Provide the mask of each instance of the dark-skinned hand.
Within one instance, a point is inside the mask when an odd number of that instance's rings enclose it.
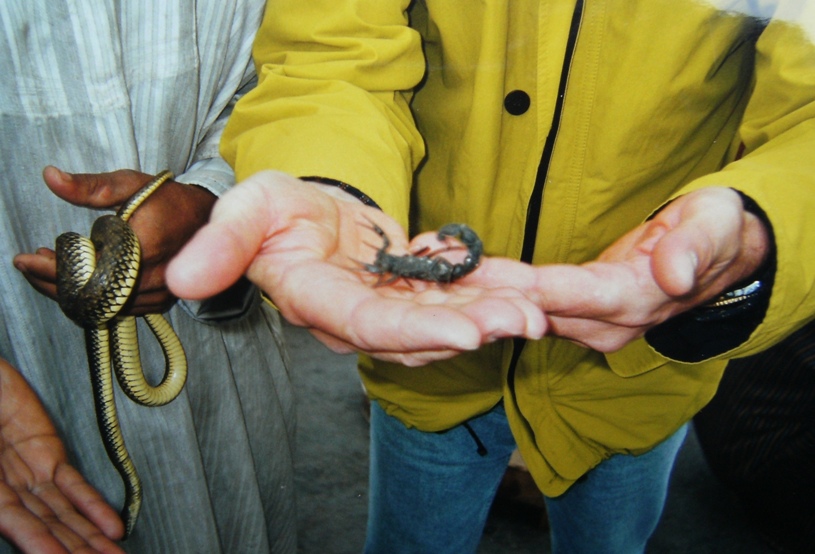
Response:
[[[49,554],[76,553],[95,553],[118,554],[123,552],[113,541],[123,537],[124,526],[116,511],[105,502],[101,496],[68,461],[64,447],[36,394],[20,374],[6,361],[0,358],[0,533],[23,552]]]
[[[165,272],[167,264],[200,227],[206,223],[217,197],[200,187],[183,184],[170,180],[160,187],[136,210],[129,223],[140,240],[142,248],[142,267],[136,296],[130,302],[125,313],[140,315],[167,311],[177,300],[165,285]],[[131,170],[120,170],[108,173],[92,174],[69,174],[49,165],[43,172],[44,182],[55,195],[74,205],[96,209],[114,210],[152,179],[151,175]],[[15,266],[36,290],[52,299],[56,299],[56,256],[52,249],[43,247],[32,253],[22,253],[14,258]],[[84,234],[91,230],[67,229]]]

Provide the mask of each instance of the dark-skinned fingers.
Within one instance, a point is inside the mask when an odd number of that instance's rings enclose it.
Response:
[[[97,490],[87,482],[81,474],[72,465],[62,464],[55,470],[54,482],[67,500],[105,535],[109,539],[118,540],[124,535],[124,525],[118,513],[108,504],[104,500]]]
[[[51,532],[47,524],[33,515],[20,500],[14,492],[14,501],[7,500],[6,487],[0,487],[0,534],[5,538],[16,545],[23,552],[42,552],[52,554],[69,554],[69,552]]]
[[[32,489],[31,495],[24,495],[24,502],[27,508],[47,526],[51,534],[69,551],[73,553],[96,552],[117,554],[123,551],[101,531],[99,527],[82,515],[54,482],[49,482]],[[121,536],[123,532],[123,526],[120,521],[117,528],[115,520],[119,517],[109,507],[110,513],[114,519],[111,529],[115,534],[117,529],[122,530],[117,536]]]
[[[56,257],[54,251],[43,247],[38,249],[35,254],[18,254],[13,261],[15,268],[20,272],[36,291],[51,299],[56,300]]]
[[[43,172],[43,178],[46,184],[55,195],[74,205],[100,209],[116,207],[130,197],[152,178],[151,175],[131,170],[118,170],[113,172],[96,174],[68,173],[49,165]]]
[[[53,517],[49,526],[62,543],[73,552],[79,551],[100,552],[122,552],[113,541],[111,537],[107,536],[94,521],[90,520],[81,512],[82,506],[76,506],[77,502],[66,497],[63,491],[52,482],[37,491],[37,495],[47,507]],[[112,508],[108,507],[101,520],[107,528],[107,532],[111,533],[113,538],[120,538],[124,531],[124,526]],[[88,502],[89,498],[79,497],[81,501]],[[84,490],[86,497],[88,491]]]
[[[15,267],[24,274],[30,275],[39,280],[56,283],[56,256],[54,251],[43,247],[38,249],[34,254],[22,253],[17,255],[13,260]]]
[[[81,552],[87,545],[84,539],[63,522],[49,505],[40,495],[49,487],[56,488],[51,485],[42,485],[39,489],[19,491],[21,504],[34,521],[28,521],[28,527],[24,536],[26,546],[30,548],[32,544],[40,543],[49,547],[42,552]],[[52,539],[57,540],[62,549],[54,547]]]

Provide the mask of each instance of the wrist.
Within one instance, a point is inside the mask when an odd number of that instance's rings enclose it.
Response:
[[[331,186],[343,191],[366,205],[377,209],[381,209],[377,203],[361,191],[358,189],[344,182],[334,179],[315,176],[309,176],[305,177],[300,177],[301,180]]]
[[[760,297],[768,297],[771,291],[775,268],[775,250],[771,224],[763,210],[757,205],[753,199],[738,191],[734,191],[739,194],[745,214],[745,228],[742,241],[745,266],[755,268],[745,277],[732,284],[726,291],[696,309],[707,318],[711,316],[711,311],[724,313],[734,309],[739,310],[750,305]]]
[[[760,228],[746,229],[747,233],[753,235],[748,240],[747,256],[754,261],[745,263],[745,268],[755,268],[751,273],[731,286],[724,292],[709,302],[669,319],[646,332],[645,339],[659,353],[668,358],[689,363],[701,362],[734,349],[745,342],[762,322],[768,309],[776,272],[776,256],[774,236],[771,224],[765,213],[750,197],[736,191],[741,198],[743,207],[747,214],[747,226],[761,224]],[[758,240],[751,248],[750,240]],[[760,230],[760,234],[752,234]]]

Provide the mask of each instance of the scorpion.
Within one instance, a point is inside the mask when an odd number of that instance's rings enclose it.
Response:
[[[403,255],[395,255],[387,253],[391,243],[389,238],[382,228],[369,221],[372,230],[382,238],[382,246],[377,250],[374,262],[370,264],[362,263],[363,269],[380,277],[375,286],[387,285],[401,279],[415,279],[444,284],[448,284],[474,271],[479,264],[483,251],[483,244],[477,234],[465,224],[453,223],[444,226],[437,232],[437,237],[441,242],[451,237],[457,238],[467,249],[467,255],[461,263],[453,263],[446,259],[438,256],[439,252],[454,249],[450,247],[428,254],[429,246],[414,253]]]

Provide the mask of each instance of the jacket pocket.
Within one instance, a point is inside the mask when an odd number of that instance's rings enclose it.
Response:
[[[647,372],[665,365],[672,361],[660,355],[646,342],[644,337],[630,343],[620,350],[615,352],[606,354],[605,357],[609,366],[614,373],[622,377],[632,377],[643,374]]]

